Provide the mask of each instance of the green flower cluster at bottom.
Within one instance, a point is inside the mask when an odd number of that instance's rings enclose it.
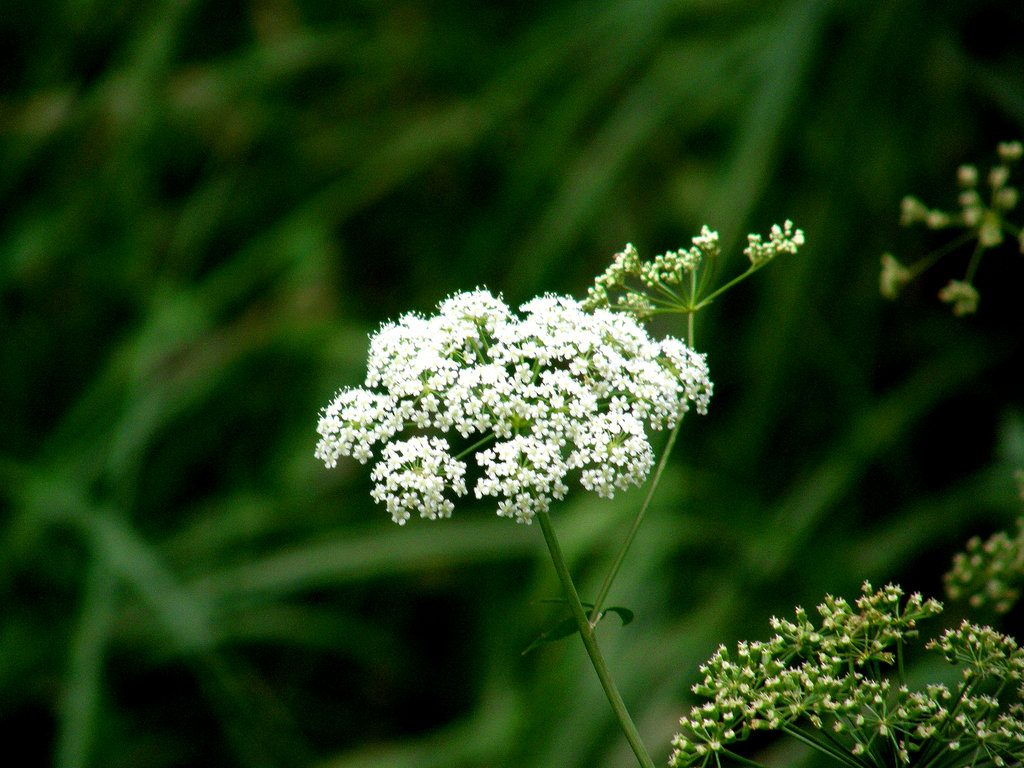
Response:
[[[842,598],[827,597],[817,609],[821,619],[816,623],[799,607],[793,620],[771,619],[776,634],[766,642],[740,642],[733,653],[723,646],[700,668],[703,678],[692,690],[708,700],[680,719],[681,731],[673,738],[672,766],[720,765],[732,759],[750,765],[753,761],[733,751],[733,746],[758,732],[782,732],[811,745],[838,762],[854,767],[910,764],[942,766],[999,766],[1019,764],[1024,756],[1024,707],[1020,704],[1024,653],[1012,638],[965,621],[924,646],[962,668],[956,685],[936,683],[914,691],[903,682],[903,655],[906,644],[918,636],[917,622],[941,614],[942,604],[914,594],[905,599],[902,589],[892,584],[877,590],[865,581],[860,598],[852,605]]]

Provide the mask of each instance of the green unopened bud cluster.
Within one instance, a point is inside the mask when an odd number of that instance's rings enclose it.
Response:
[[[1024,579],[1024,517],[1017,521],[1017,533],[1011,537],[1006,531],[997,532],[984,541],[979,537],[973,537],[967,542],[966,550],[954,556],[951,570],[944,577],[947,595],[952,599],[966,599],[973,608],[988,607],[998,613],[1006,613],[1019,600]]]
[[[1024,653],[1010,636],[966,622],[923,646],[959,668],[955,683],[938,682],[911,688],[903,679],[904,651],[919,635],[918,623],[941,614],[942,604],[891,585],[876,590],[865,581],[860,598],[852,605],[842,598],[828,596],[819,607],[816,621],[798,607],[792,619],[771,619],[774,636],[766,642],[740,642],[732,652],[723,645],[700,670],[703,678],[692,689],[706,700],[680,719],[681,730],[674,738],[670,766],[719,766],[728,759],[754,766],[758,763],[735,751],[739,743],[762,731],[785,733],[821,751],[835,763],[855,767],[904,765],[937,766],[1018,766],[1024,756],[1024,712],[1020,703]]]
[[[975,242],[974,253],[968,264],[963,280],[952,280],[938,292],[939,300],[950,305],[955,316],[963,316],[977,311],[979,296],[973,281],[983,253],[1003,243],[1008,236],[1016,239],[1020,252],[1024,254],[1024,234],[1018,226],[1008,220],[1007,216],[1017,207],[1020,197],[1018,188],[1010,184],[1012,166],[1024,156],[1024,147],[1019,141],[1000,143],[997,147],[998,161],[989,171],[982,186],[982,175],[976,165],[963,165],[957,170],[958,208],[948,212],[928,206],[916,197],[908,196],[902,200],[900,221],[903,226],[923,225],[932,230],[959,229],[964,231],[963,236],[952,243],[952,247],[942,249],[910,265],[903,265],[890,252],[882,255],[879,292],[886,298],[895,298],[906,284],[931,266],[944,254],[968,242]]]
[[[997,147],[998,163],[989,170],[986,179],[988,198],[986,202],[979,187],[981,175],[977,166],[968,164],[960,166],[957,172],[957,183],[961,190],[958,197],[958,210],[953,212],[931,209],[914,196],[906,196],[901,203],[901,224],[907,226],[922,224],[931,229],[941,229],[953,227],[963,227],[975,229],[979,242],[985,247],[992,247],[1003,242],[1004,237],[1002,216],[1015,208],[1019,201],[1019,190],[1009,184],[1012,165],[1021,159],[1024,154],[1024,146],[1019,142],[1002,142]]]
[[[1024,581],[1024,517],[1017,519],[1017,533],[1012,537],[1005,531],[999,531],[983,541],[980,537],[973,537],[967,542],[965,551],[954,555],[951,570],[944,575],[946,594],[953,600],[967,600],[971,607],[978,609],[989,608],[999,614],[1007,613],[1019,599]],[[1013,474],[1020,498],[1024,502],[1024,470],[1018,470]]]
[[[970,282],[954,280],[950,280],[938,293],[938,298],[943,302],[951,306],[953,314],[957,316],[961,316],[976,313],[980,297],[978,291]]]
[[[720,255],[719,234],[705,226],[697,237],[692,238],[690,248],[667,252],[649,260],[643,260],[632,243],[614,257],[612,263],[594,282],[583,305],[588,309],[609,308],[628,312],[642,318],[665,313],[694,314],[724,292],[781,254],[795,254],[804,243],[804,233],[787,220],[782,226],[776,224],[771,229],[766,243],[760,234],[747,235],[748,244],[744,251],[750,263],[745,272],[714,291],[706,292],[705,280],[700,279],[702,269],[713,266]]]
[[[781,254],[795,254],[804,241],[802,230],[793,230],[793,223],[787,219],[781,227],[776,224],[771,229],[768,242],[764,243],[762,237],[757,234],[748,234],[748,247],[743,251],[751,263],[752,268],[757,268]]]

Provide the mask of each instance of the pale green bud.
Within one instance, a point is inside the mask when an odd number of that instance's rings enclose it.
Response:
[[[972,188],[977,185],[979,175],[977,167],[969,164],[959,166],[957,173],[957,181],[960,186],[966,188]]]
[[[1024,153],[1024,146],[1018,141],[1002,142],[997,145],[997,153],[1000,159],[1004,162],[1012,162],[1020,159]]]
[[[891,253],[884,253],[881,258],[882,269],[880,275],[880,294],[887,299],[895,299],[904,286],[912,279],[912,272],[897,260]]]
[[[939,298],[943,303],[951,304],[954,315],[962,316],[976,312],[979,300],[979,295],[975,287],[968,282],[952,280],[937,293]]]

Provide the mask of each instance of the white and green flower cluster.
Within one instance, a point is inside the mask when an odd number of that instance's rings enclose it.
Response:
[[[1019,200],[1019,190],[1009,184],[1012,165],[1024,158],[1024,146],[1018,141],[999,143],[997,147],[999,162],[991,167],[986,179],[989,190],[987,203],[978,189],[980,174],[976,165],[966,164],[959,167],[957,173],[957,183],[961,190],[958,197],[959,211],[950,213],[937,209],[930,209],[915,196],[905,196],[901,202],[901,225],[908,226],[920,223],[931,229],[962,227],[975,230],[979,243],[984,247],[992,247],[1004,242],[1003,216],[1015,208]]]
[[[614,306],[642,317],[650,316],[658,310],[658,301],[649,293],[659,291],[669,299],[689,276],[697,270],[704,261],[716,258],[719,254],[719,234],[704,225],[699,236],[692,238],[693,247],[664,253],[649,261],[643,261],[633,243],[627,244],[624,250],[614,255],[612,262],[589,290],[585,305],[589,308]],[[636,277],[644,288],[634,291],[627,286],[629,277]],[[611,292],[621,288],[621,294],[613,301]]]
[[[1012,638],[967,622],[925,645],[963,669],[957,684],[936,683],[915,691],[902,681],[904,648],[918,633],[918,622],[941,613],[941,604],[915,594],[908,597],[894,584],[875,591],[867,582],[854,607],[842,599],[829,597],[817,608],[821,619],[816,623],[799,607],[793,620],[772,619],[775,636],[766,642],[740,642],[733,653],[723,646],[701,668],[703,679],[692,690],[708,700],[680,720],[682,728],[673,741],[672,766],[718,765],[731,758],[750,764],[750,760],[732,751],[735,745],[756,733],[775,731],[790,734],[850,768],[904,764],[947,766],[1018,766],[1024,756],[1024,709],[1020,704],[1024,654]]]
[[[930,208],[914,195],[902,198],[900,222],[903,226],[923,225],[932,230],[949,229],[965,230],[961,238],[910,265],[903,264],[890,252],[881,256],[880,291],[884,298],[895,299],[903,288],[947,253],[969,242],[974,241],[974,252],[968,263],[963,280],[950,280],[938,293],[939,300],[951,306],[954,315],[961,316],[976,313],[980,298],[974,280],[984,252],[1002,244],[1008,236],[1016,240],[1020,251],[1024,254],[1024,230],[1007,218],[1019,204],[1020,190],[1010,183],[1012,167],[1024,157],[1024,146],[1020,141],[1000,142],[997,147],[998,162],[991,167],[986,177],[987,195],[979,187],[981,175],[976,165],[964,164],[957,170],[958,210],[951,212]]]
[[[589,290],[585,306],[589,308],[608,307],[629,312],[639,317],[647,317],[661,313],[677,313],[692,314],[705,306],[718,295],[780,255],[795,254],[804,243],[804,234],[787,219],[782,226],[773,224],[766,242],[760,234],[749,234],[744,252],[750,263],[745,273],[707,296],[703,292],[707,286],[696,276],[704,265],[715,262],[720,255],[719,233],[704,226],[698,236],[692,238],[690,248],[667,252],[645,262],[631,243],[623,251],[615,255],[610,265]]]
[[[967,543],[965,551],[955,555],[951,569],[944,577],[947,595],[954,600],[966,598],[973,608],[991,607],[996,613],[1006,613],[1019,600],[1024,579],[1024,517],[1017,521],[1017,533],[1011,537],[1007,531],[999,531],[983,541],[978,537],[971,538]]]
[[[792,221],[786,220],[782,226],[775,225],[771,228],[768,243],[763,242],[762,237],[757,234],[748,234],[748,246],[743,251],[754,268],[759,267],[782,254],[795,255],[800,247],[804,244],[804,236],[802,230],[794,230]]]
[[[712,390],[705,358],[676,338],[652,339],[635,317],[598,308],[590,312],[572,298],[547,294],[525,303],[517,316],[502,300],[484,289],[452,295],[429,317],[409,313],[371,335],[365,386],[342,389],[320,415],[316,456],[331,468],[345,455],[365,463],[381,448],[371,476],[376,484],[371,495],[402,525],[415,513],[430,519],[451,516],[454,497],[466,495],[469,468],[462,457],[476,450],[474,496],[497,498],[497,514],[525,523],[567,493],[570,478],[604,498],[646,479],[655,461],[646,430],[672,428],[691,406],[705,414]]]

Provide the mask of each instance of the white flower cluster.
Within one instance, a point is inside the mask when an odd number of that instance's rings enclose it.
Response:
[[[1012,537],[1005,531],[999,531],[983,542],[979,537],[974,537],[967,542],[966,551],[954,555],[952,569],[944,575],[944,579],[947,593],[952,600],[966,598],[973,609],[988,605],[1001,614],[1007,613],[1019,599],[1024,578],[1024,517],[1017,520],[1017,533]]]
[[[474,486],[475,497],[496,497],[498,514],[525,523],[568,492],[567,478],[574,473],[583,487],[604,497],[644,481],[655,461],[645,430],[672,428],[691,406],[705,414],[712,390],[705,359],[676,338],[653,340],[634,317],[600,308],[590,312],[572,298],[547,294],[523,305],[519,317],[501,299],[482,289],[450,296],[430,318],[410,313],[384,326],[371,337],[365,386],[342,389],[320,415],[316,456],[331,468],[345,455],[364,463],[384,444],[371,476],[376,484],[372,495],[402,525],[414,512],[431,519],[450,516],[453,506],[450,496],[465,496],[467,465],[460,457],[474,450],[479,473]],[[451,452],[450,441],[470,444],[458,457]],[[407,430],[422,431],[406,439],[396,439]]]
[[[805,241],[802,230],[794,230],[792,221],[786,220],[781,228],[778,224],[772,226],[769,236],[769,241],[764,243],[761,236],[756,234],[748,234],[748,246],[743,250],[753,266],[758,267],[784,253],[795,254]]]

